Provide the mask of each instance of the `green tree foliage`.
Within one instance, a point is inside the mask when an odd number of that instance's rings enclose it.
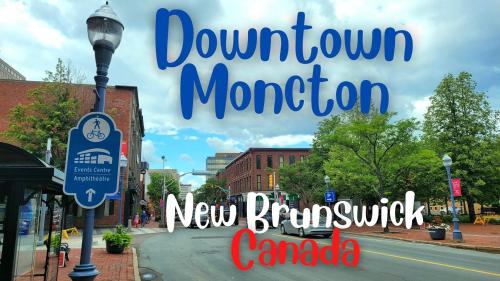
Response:
[[[180,192],[179,186],[179,182],[170,174],[166,173],[165,176],[161,173],[150,173],[150,182],[147,188],[149,188],[147,192],[150,199],[157,214],[160,214],[160,200],[162,197],[162,193],[163,183],[165,183],[166,193],[170,194],[174,194],[177,200]]]
[[[322,122],[319,127],[330,127],[335,129],[326,134],[316,134],[316,142],[320,142],[322,147],[329,146],[329,153],[324,165],[325,170],[337,187],[348,194],[344,195],[359,197],[369,201],[375,198],[390,197],[396,188],[397,184],[404,175],[407,168],[402,160],[415,152],[416,137],[415,132],[419,124],[413,119],[405,119],[394,122],[390,120],[396,113],[380,114],[375,113],[363,114],[357,111],[352,111],[340,116],[336,116]]]
[[[228,189],[224,180],[219,180],[211,178],[207,180],[205,184],[204,184],[198,189],[194,193],[194,198],[195,202],[204,202],[208,204],[225,201],[228,195]]]
[[[290,194],[297,194],[306,206],[310,206],[314,203],[321,202],[325,192],[326,186],[323,180],[324,174],[322,171],[320,158],[313,155],[300,162],[282,167],[279,172],[280,182],[280,189]]]
[[[485,93],[476,91],[476,82],[472,80],[471,74],[462,71],[458,76],[446,75],[435,90],[435,95],[431,97],[431,104],[425,116],[424,129],[424,138],[440,156],[447,153],[453,158],[452,176],[461,178],[463,194],[466,198],[469,206],[470,221],[473,221],[475,216],[473,205],[477,200],[484,202],[498,200],[498,193],[490,192],[495,188],[495,176],[499,180],[490,165],[497,166],[499,162],[494,163],[495,157],[494,149],[498,133],[497,128],[499,119],[498,111],[492,110],[487,100]]]
[[[54,166],[64,170],[67,145],[66,144],[69,130],[76,125],[79,117],[78,111],[79,103],[77,99],[71,96],[71,85],[78,77],[74,73],[69,66],[64,65],[61,59],[58,59],[55,71],[46,71],[46,77],[44,80],[44,84],[28,92],[30,103],[23,105],[20,104],[11,109],[9,116],[9,125],[4,135],[15,142],[28,151],[43,159],[46,149],[47,138],[52,138],[52,159]]]

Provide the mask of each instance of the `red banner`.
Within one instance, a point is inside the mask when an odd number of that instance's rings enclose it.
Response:
[[[461,190],[461,186],[460,179],[458,178],[453,178],[452,181],[452,186],[453,196],[457,197],[458,196],[462,196]]]

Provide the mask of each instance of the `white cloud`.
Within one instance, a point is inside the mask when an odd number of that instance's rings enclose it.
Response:
[[[154,142],[151,140],[143,140],[142,143],[142,153],[141,155],[142,161],[146,161],[150,163],[152,163],[158,161],[159,161],[156,156],[155,154],[156,150]]]
[[[421,121],[424,119],[424,115],[427,111],[428,108],[431,104],[430,98],[429,96],[418,99],[411,102],[413,108],[411,111],[411,116],[416,118]]]
[[[182,153],[179,158],[182,161],[188,162],[192,162],[192,159],[190,155],[186,153]]]
[[[238,152],[242,150],[239,147],[239,142],[233,139],[229,139],[223,140],[217,137],[207,137],[206,141],[208,145],[216,150],[216,152]]]
[[[193,136],[186,136],[185,135],[184,140],[190,140],[192,141],[197,140],[200,138],[196,136],[191,135]]]
[[[283,135],[271,137],[264,138],[260,139],[260,143],[265,146],[272,146],[270,147],[279,146],[277,147],[284,146],[291,146],[296,145],[300,143],[304,143],[304,142],[310,145],[312,143],[314,136],[312,135],[307,134],[301,135],[292,135],[288,134],[290,135]]]

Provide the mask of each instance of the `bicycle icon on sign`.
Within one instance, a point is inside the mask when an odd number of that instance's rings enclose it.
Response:
[[[87,139],[94,142],[98,142],[105,139],[109,133],[109,126],[106,122],[99,118],[95,118],[87,121],[84,126],[87,133],[86,135],[85,135]]]
[[[105,138],[105,134],[103,133],[99,130],[93,130],[87,134],[87,138],[89,139],[93,139],[95,137],[98,139],[103,139]]]

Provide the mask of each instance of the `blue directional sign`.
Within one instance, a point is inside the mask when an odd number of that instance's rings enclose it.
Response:
[[[335,191],[329,191],[325,192],[325,202],[330,203],[334,202],[336,198],[336,196]]]
[[[107,195],[112,195],[118,192],[119,174],[119,165],[122,134],[117,128],[112,118],[108,115],[103,113],[93,112],[82,117],[76,127],[71,129],[69,135],[66,159],[65,180],[63,190],[66,195],[74,195],[76,202],[83,208],[91,209],[100,205],[105,199]]]

